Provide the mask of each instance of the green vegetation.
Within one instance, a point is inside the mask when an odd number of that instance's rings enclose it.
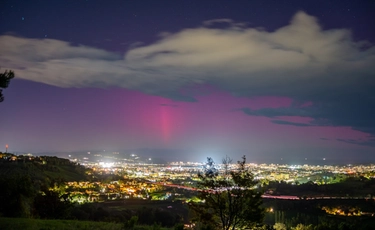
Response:
[[[280,182],[276,181],[272,181],[264,188],[268,191],[272,191],[273,195],[293,195],[301,197],[314,197],[318,196],[337,197],[366,197],[368,198],[375,197],[375,178],[366,178],[362,176],[357,177],[348,177],[344,179],[337,183],[327,184],[317,184],[310,181],[306,183],[298,185],[289,184],[283,181]]]
[[[77,229],[82,230],[93,230],[91,229],[100,230],[155,230],[171,230],[175,228],[163,228],[157,225],[157,224],[149,226],[141,225],[136,225],[136,220],[134,225],[128,225],[119,223],[107,222],[80,221],[74,220],[46,220],[38,219],[16,218],[0,218],[0,229],[5,230],[23,229],[24,230],[33,230],[37,229],[44,230],[73,230]]]
[[[14,73],[15,72],[6,70],[4,73],[0,73],[0,101],[1,103],[4,99],[4,97],[2,93],[2,88],[7,88],[9,86],[10,80],[14,78]]]
[[[236,229],[253,228],[257,225],[263,223],[263,210],[261,206],[262,201],[261,196],[262,194],[253,188],[259,183],[254,180],[253,175],[246,166],[246,159],[244,155],[242,161],[238,161],[237,169],[230,169],[231,158],[226,157],[223,161],[223,173],[220,173],[215,167],[213,160],[209,157],[207,162],[206,167],[203,173],[199,174],[200,181],[198,185],[200,189],[198,197],[205,202],[197,203],[189,203],[195,215],[197,224],[201,223],[212,228],[225,230]]]
[[[65,181],[84,181],[89,179],[86,172],[91,171],[78,164],[62,158],[47,156],[35,157],[24,155],[16,156],[12,154],[8,154],[0,153],[1,155],[5,155],[0,159],[0,175],[1,177],[9,175],[29,175],[33,181],[39,181],[44,183],[48,183],[53,182],[61,183]]]
[[[10,229],[8,230],[14,229],[33,230],[37,229],[52,230],[70,230],[72,229],[89,230],[95,229],[100,230],[121,230],[123,226],[119,223],[99,222],[82,221],[68,220],[47,220],[37,219],[15,218],[0,218],[0,229],[5,229],[3,230]]]
[[[272,226],[278,223],[285,225],[289,229],[295,227],[299,224],[303,224],[305,226],[312,225],[313,229],[319,230],[320,229],[334,230],[341,229],[355,229],[357,230],[364,229],[362,230],[371,229],[371,226],[375,226],[375,219],[372,215],[375,209],[375,200],[292,200],[287,200],[265,199],[263,204],[267,211],[265,218],[265,223]],[[342,213],[328,214],[324,209],[324,207],[342,207],[343,210],[349,214],[352,209],[348,207],[356,207],[362,212],[362,216],[357,216],[353,215],[349,216],[340,214]]]
[[[86,169],[83,167],[66,159],[45,156],[36,158],[29,156],[16,156],[12,154],[5,154],[1,153],[0,166],[0,198],[0,215],[8,217],[32,217],[53,218],[57,217],[63,219],[69,216],[67,213],[71,206],[68,194],[60,194],[55,191],[51,191],[51,188],[60,185],[69,180],[87,180]]]

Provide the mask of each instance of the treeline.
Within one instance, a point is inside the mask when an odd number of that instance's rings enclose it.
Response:
[[[71,161],[67,159],[60,158],[53,156],[42,156],[38,157],[23,155],[17,156],[12,154],[8,154],[0,153],[0,176],[6,175],[17,174],[26,174],[31,175],[32,179],[41,179],[54,180],[61,179],[65,181],[82,181],[90,179],[87,172],[91,170],[79,164]]]
[[[372,229],[372,226],[375,226],[375,218],[371,216],[371,214],[375,209],[375,201],[371,199],[367,200],[286,200],[264,199],[264,205],[269,211],[272,206],[272,212],[267,212],[265,219],[265,223],[272,225],[276,223],[283,223],[287,229],[289,229],[300,224],[307,226],[311,225],[310,229],[314,229],[318,230],[323,229],[330,230],[353,229],[362,230]],[[360,210],[364,213],[371,213],[368,215],[354,216],[332,215],[326,213],[323,209],[323,207],[335,207],[344,210],[348,209],[348,215],[350,209],[354,208]]]
[[[88,179],[85,167],[68,160],[55,157],[44,156],[42,157],[16,156],[12,154],[2,154],[0,161],[0,216],[11,217],[39,217],[44,218],[46,215],[67,216],[62,213],[67,212],[70,202],[67,194],[59,194],[50,190],[50,188],[61,185],[67,181],[83,181]],[[51,210],[42,210],[49,208],[49,205]]]
[[[294,195],[302,197],[309,196],[317,196],[321,195],[328,196],[335,196],[354,197],[359,196],[364,197],[366,196],[371,197],[375,197],[375,178],[367,178],[360,176],[362,177],[349,177],[342,181],[338,183],[328,184],[321,184],[319,185],[310,181],[306,183],[297,185],[290,184],[283,181],[270,181],[269,184],[264,188],[267,190],[273,192],[274,195]]]

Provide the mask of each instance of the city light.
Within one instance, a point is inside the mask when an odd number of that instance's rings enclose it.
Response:
[[[104,168],[112,168],[114,165],[114,163],[112,162],[100,162],[99,165]]]

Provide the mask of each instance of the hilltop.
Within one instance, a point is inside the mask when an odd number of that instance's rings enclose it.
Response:
[[[28,175],[34,181],[53,181],[57,182],[68,181],[79,181],[88,180],[88,174],[90,170],[78,164],[67,159],[60,158],[53,156],[42,156],[20,155],[19,156],[9,153],[0,153],[0,176],[19,175]]]
[[[68,181],[81,181],[89,179],[88,175],[90,171],[82,166],[69,160],[55,157],[43,156],[36,157],[29,155],[22,155],[18,156],[10,153],[0,153],[0,187],[2,188],[0,191],[0,216],[17,217],[21,217],[44,216],[46,211],[42,208],[49,206],[56,211],[56,215],[64,216],[69,206],[69,202],[60,194],[49,189],[62,184]]]

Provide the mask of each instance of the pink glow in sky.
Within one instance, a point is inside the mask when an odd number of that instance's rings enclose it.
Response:
[[[210,87],[210,94],[199,94],[195,96],[198,102],[180,102],[158,96],[148,95],[140,92],[121,89],[104,90],[100,89],[79,89],[79,97],[77,89],[61,89],[45,85],[38,86],[34,83],[14,80],[14,87],[8,89],[8,100],[3,103],[16,104],[1,114],[2,126],[0,131],[1,145],[9,144],[10,150],[27,151],[72,151],[88,149],[130,149],[143,148],[192,149],[197,152],[238,149],[244,149],[250,153],[257,155],[266,152],[273,152],[277,149],[284,152],[292,146],[302,152],[307,149],[316,148],[359,148],[363,147],[338,141],[335,139],[368,139],[368,134],[354,130],[349,127],[334,127],[316,126],[302,127],[276,124],[272,123],[270,118],[257,116],[250,116],[238,109],[246,107],[253,109],[288,107],[293,103],[292,99],[284,97],[260,97],[250,98],[233,96],[229,93],[218,90]],[[312,118],[300,117],[279,117],[280,119],[291,122],[308,123]],[[21,88],[27,91],[26,96],[20,97],[17,91]],[[52,93],[53,97],[39,97],[41,92],[46,93]]]
[[[94,1],[69,1],[61,5],[48,1],[36,4],[24,1],[14,4],[10,1],[4,3],[4,11],[0,16],[0,71],[12,68],[17,76],[4,91],[5,101],[0,104],[0,152],[8,143],[10,152],[28,153],[102,150],[126,152],[142,148],[170,150],[177,156],[190,160],[203,159],[208,156],[220,156],[229,155],[235,159],[246,153],[250,159],[312,158],[358,159],[364,162],[375,161],[375,82],[374,77],[375,41],[373,13],[375,5],[369,2],[345,1],[315,3],[311,1],[297,1],[286,5],[282,2],[244,1],[239,4],[228,1],[215,0],[196,3],[185,1],[158,2],[119,1],[115,4],[104,4]]]

